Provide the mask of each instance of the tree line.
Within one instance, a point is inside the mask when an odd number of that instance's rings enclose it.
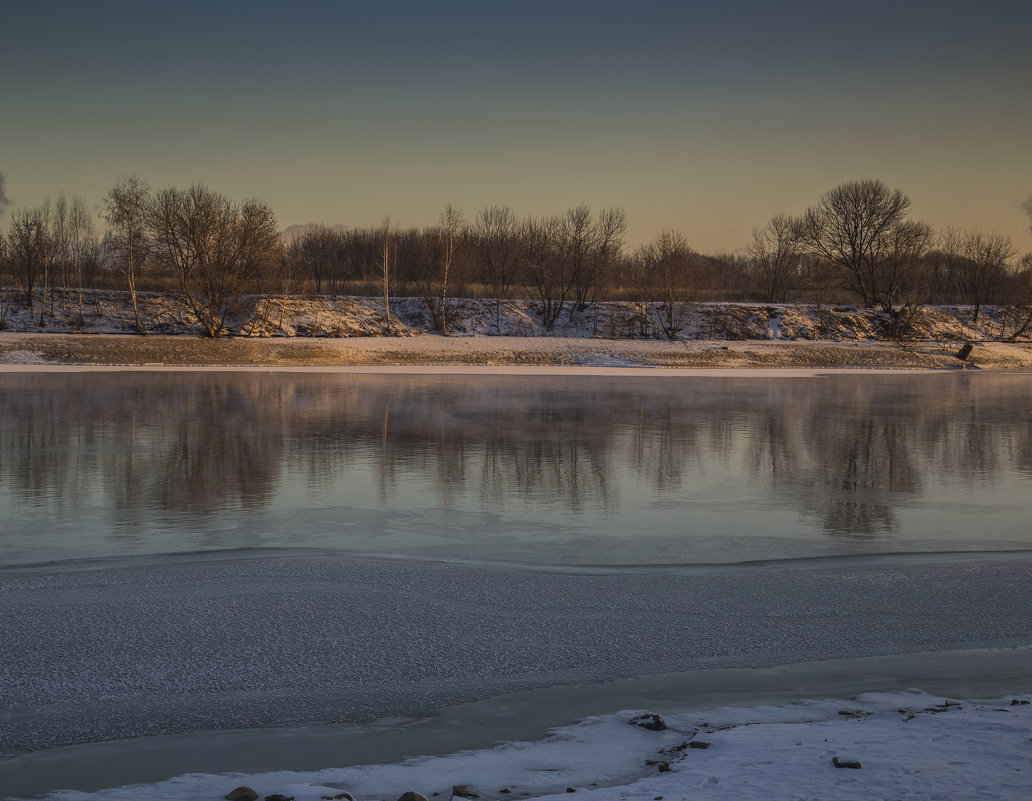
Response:
[[[203,185],[152,190],[140,176],[121,176],[96,209],[80,197],[62,195],[35,208],[14,208],[0,242],[0,295],[0,308],[16,294],[43,327],[53,312],[57,288],[77,290],[80,308],[84,289],[118,289],[129,292],[139,333],[148,330],[137,303],[138,291],[162,292],[194,317],[207,336],[218,337],[261,307],[263,300],[286,295],[362,295],[382,297],[386,326],[390,330],[392,296],[422,297],[434,329],[446,333],[452,328],[458,297],[493,298],[499,328],[503,301],[517,297],[528,300],[547,332],[576,318],[598,300],[623,300],[634,304],[639,335],[677,337],[690,301],[849,303],[878,308],[894,319],[919,304],[969,304],[975,323],[986,305],[1001,304],[1030,310],[1022,333],[1032,328],[1032,253],[1019,258],[1011,239],[994,232],[934,228],[910,216],[910,200],[903,192],[872,179],[847,182],[828,191],[800,215],[776,214],[753,231],[750,243],[741,253],[701,254],[678,231],[661,231],[654,240],[632,249],[626,245],[627,216],[621,208],[593,210],[585,204],[557,214],[521,217],[505,206],[490,206],[469,217],[447,205],[436,225],[402,228],[388,219],[373,227],[310,225],[281,233],[271,208],[261,200],[236,201]],[[0,173],[0,215],[10,205]],[[1024,204],[1032,224],[1032,195]]]

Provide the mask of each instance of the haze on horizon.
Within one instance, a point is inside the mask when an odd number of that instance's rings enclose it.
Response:
[[[630,244],[652,239],[660,229],[681,230],[698,251],[737,250],[774,212],[798,213],[842,181],[872,176],[910,195],[914,216],[937,226],[997,231],[1011,237],[1019,253],[1032,250],[1032,234],[1020,202],[1032,192],[1029,150],[1032,5],[1012,0],[842,4],[822,2],[614,2],[428,3],[244,2],[145,4],[116,0],[56,3],[0,5],[5,80],[0,84],[0,167],[13,206],[34,206],[62,191],[98,203],[121,173],[138,173],[156,187],[200,182],[234,197],[259,197],[273,206],[282,228],[307,222],[369,226],[389,215],[402,226],[430,225],[448,202],[471,214],[490,204],[510,205],[518,215],[556,213],[581,203],[627,209]]]

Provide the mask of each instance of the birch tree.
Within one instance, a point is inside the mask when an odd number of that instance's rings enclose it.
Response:
[[[450,325],[449,314],[449,281],[456,259],[456,255],[463,224],[462,213],[449,203],[442,212],[439,224],[435,229],[425,232],[424,244],[429,245],[424,252],[425,263],[422,270],[423,278],[424,299],[431,316],[432,325],[437,330],[445,334],[449,332]]]
[[[392,334],[392,330],[390,306],[390,287],[392,275],[395,266],[397,247],[397,236],[391,230],[390,216],[384,218],[383,223],[379,230],[380,252],[380,262],[386,331],[388,335]]]
[[[146,226],[146,215],[149,199],[149,186],[145,180],[136,175],[123,175],[118,178],[115,185],[108,193],[103,202],[103,214],[110,228],[110,241],[118,258],[119,267],[125,277],[133,312],[136,331],[142,335],[146,332],[139,310],[136,285],[139,272],[146,258],[149,245]]]

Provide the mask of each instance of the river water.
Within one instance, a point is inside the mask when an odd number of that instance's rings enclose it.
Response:
[[[1022,549],[1032,545],[1028,516],[1032,486],[1032,376],[950,374],[821,376],[808,378],[426,376],[218,372],[0,375],[0,565],[219,550],[291,548],[542,565],[670,565],[883,552]]]

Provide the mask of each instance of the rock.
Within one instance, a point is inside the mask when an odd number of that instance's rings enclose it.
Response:
[[[294,801],[294,797],[287,797],[283,795],[279,794],[272,794],[265,797],[265,801]]]
[[[693,740],[688,743],[689,748],[700,749],[706,749],[710,746],[710,742]]]
[[[662,731],[667,729],[665,722],[658,714],[647,713],[633,718],[629,721],[632,725],[636,725],[651,731]]]
[[[452,787],[452,793],[453,797],[458,797],[468,799],[476,799],[480,798],[480,795],[464,785],[457,785]]]
[[[575,793],[576,789],[571,787],[567,787],[565,791],[567,793]]]
[[[861,769],[862,766],[859,760],[840,759],[839,757],[833,757],[833,765],[838,768]]]
[[[663,761],[658,764],[658,772],[662,773],[664,772],[668,772],[671,770],[669,762]]]
[[[973,349],[973,345],[970,343],[965,343],[960,349],[959,351],[954,354],[956,358],[962,361],[966,361],[970,355]]]
[[[323,796],[321,797],[323,801],[355,801],[354,797],[350,793],[346,792],[342,792],[332,796]]]
[[[259,797],[258,793],[250,787],[244,786],[239,786],[223,797],[228,801],[256,801]]]
[[[407,791],[399,797],[397,801],[429,801],[426,796],[414,791]]]
[[[1019,706],[1028,705],[1031,703],[1027,700],[1021,699],[1012,699],[1010,706]]]
[[[507,794],[512,793],[510,789],[506,787],[507,788],[502,788],[499,792],[503,794]]]

